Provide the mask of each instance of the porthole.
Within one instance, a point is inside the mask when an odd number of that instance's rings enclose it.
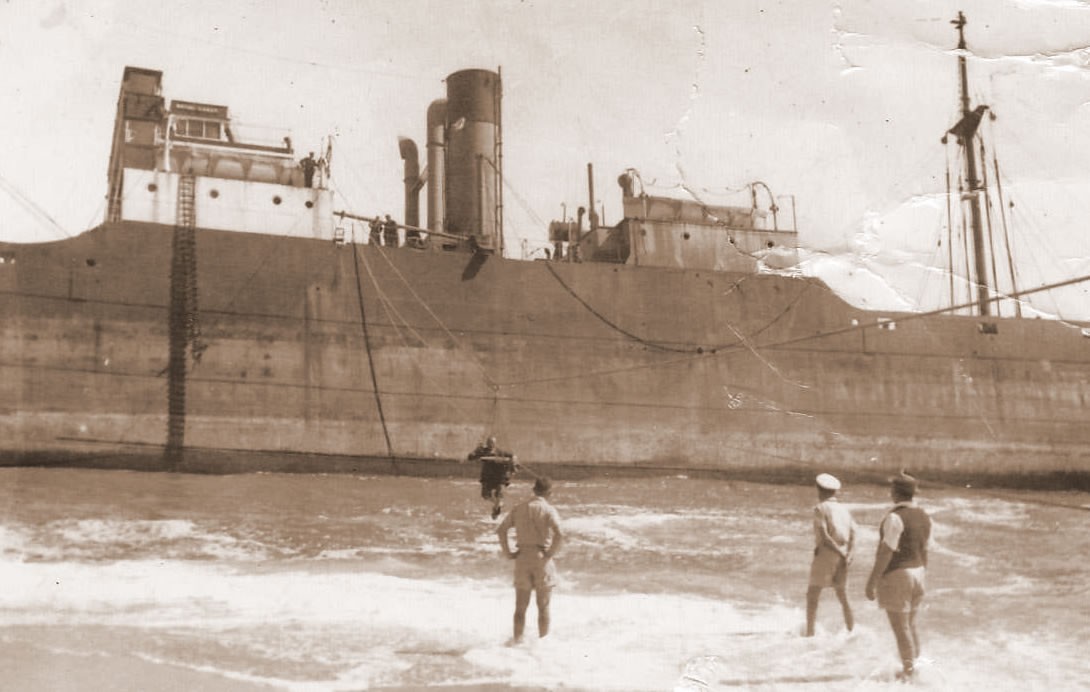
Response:
[[[280,205],[282,201],[281,197],[279,196],[274,196],[272,199],[274,205]]]
[[[216,189],[212,189],[211,191],[210,189],[209,196],[213,199],[214,199],[218,198],[220,193]]]
[[[313,208],[314,204],[313,201],[308,200],[305,203],[306,208],[311,209],[309,208]]]
[[[147,186],[147,190],[150,192],[156,192],[158,188],[156,184],[154,183],[149,183]]]
[[[92,258],[89,258],[85,260],[87,266],[90,267],[94,267],[96,264],[96,260]]]
[[[683,238],[687,240],[690,239],[691,236],[689,232],[684,232],[683,234]]]

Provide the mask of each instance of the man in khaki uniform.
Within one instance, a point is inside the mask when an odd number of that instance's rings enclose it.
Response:
[[[503,519],[497,530],[503,554],[508,558],[515,560],[514,583],[516,594],[516,605],[513,624],[513,643],[521,642],[524,630],[526,613],[532,592],[536,593],[539,638],[548,635],[550,623],[549,609],[551,592],[556,583],[556,569],[552,559],[562,546],[563,536],[560,529],[558,512],[547,501],[551,493],[552,483],[548,478],[539,477],[533,486],[534,497],[515,506]],[[516,550],[512,553],[508,540],[508,532],[513,526],[516,531]]]

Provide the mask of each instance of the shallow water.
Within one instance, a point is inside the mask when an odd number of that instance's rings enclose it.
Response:
[[[0,657],[10,689],[348,690],[392,688],[642,690],[895,689],[896,651],[884,614],[861,595],[877,539],[876,526],[889,503],[885,487],[848,487],[841,493],[861,528],[861,547],[848,579],[858,627],[847,634],[831,591],[823,595],[816,638],[800,637],[811,546],[810,511],[815,499],[812,488],[669,478],[559,483],[554,498],[570,541],[557,560],[563,583],[554,595],[553,634],[537,641],[531,607],[526,645],[507,648],[512,606],[511,565],[500,557],[489,510],[472,481],[381,477],[276,475],[204,476],[81,470],[0,469]],[[1079,689],[1090,677],[1083,653],[1090,634],[1090,582],[1081,559],[1090,553],[1090,495],[1074,493],[987,493],[970,489],[927,488],[919,499],[935,520],[926,605],[920,620],[924,659],[918,686],[934,689]],[[511,487],[513,501],[529,495],[529,483],[522,477]]]

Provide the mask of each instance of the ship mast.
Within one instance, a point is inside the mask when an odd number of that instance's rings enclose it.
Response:
[[[970,206],[974,261],[975,281],[978,296],[977,301],[981,316],[990,315],[990,302],[988,281],[985,264],[983,231],[982,227],[980,195],[983,191],[977,171],[976,158],[973,149],[973,141],[983,114],[988,107],[983,105],[971,111],[968,89],[966,47],[964,31],[967,20],[960,10],[957,18],[950,22],[957,28],[959,36],[958,50],[959,56],[960,91],[962,116],[958,123],[947,132],[957,137],[958,144],[963,150],[965,163],[966,181]]]

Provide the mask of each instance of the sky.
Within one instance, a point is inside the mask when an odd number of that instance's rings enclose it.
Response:
[[[647,192],[720,204],[747,204],[746,185],[762,180],[780,199],[781,223],[797,218],[804,273],[822,278],[853,304],[874,309],[930,310],[950,302],[946,267],[946,171],[958,154],[939,139],[958,119],[956,32],[949,20],[965,11],[972,99],[997,115],[981,127],[999,160],[1020,289],[1090,275],[1090,165],[1090,2],[1071,0],[809,0],[537,1],[203,0],[145,1],[0,0],[0,240],[27,242],[69,237],[101,223],[105,209],[106,169],[120,78],[126,65],[162,70],[166,98],[229,105],[234,119],[256,133],[289,132],[301,156],[332,135],[335,208],[362,214],[404,214],[397,136],[411,136],[424,154],[426,106],[445,95],[444,77],[463,68],[502,69],[506,227],[509,256],[541,244],[548,222],[587,203],[586,164],[594,163],[596,201],[608,225],[620,220],[619,174],[629,166],[639,171]],[[1090,320],[1090,282],[1029,298],[1031,314]]]

